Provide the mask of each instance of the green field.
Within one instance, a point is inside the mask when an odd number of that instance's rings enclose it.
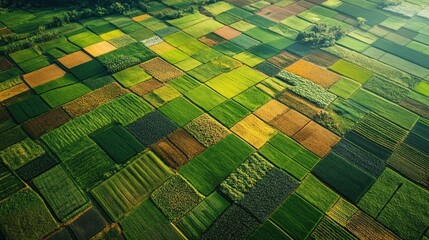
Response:
[[[218,0],[105,1],[71,0],[54,1],[0,0],[0,240],[72,239],[77,240],[128,239],[195,239],[216,240],[221,239],[284,240],[301,239],[346,240],[366,239],[429,240],[429,37],[429,0]]]

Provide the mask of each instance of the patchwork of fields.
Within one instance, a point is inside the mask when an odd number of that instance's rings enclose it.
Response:
[[[165,20],[155,17],[158,10],[187,8],[193,1],[163,0],[149,2],[148,13],[134,8],[120,15],[84,18],[55,28],[59,37],[10,50],[7,39],[12,33],[23,39],[52,29],[37,28],[66,10],[35,9],[0,11],[0,214],[0,239],[22,240],[35,239],[256,239],[392,239],[429,240],[429,0],[405,0],[399,6],[380,8],[381,0],[225,0],[207,4],[179,18]],[[320,23],[342,26],[346,34],[332,46],[316,49],[297,40],[298,34]]]

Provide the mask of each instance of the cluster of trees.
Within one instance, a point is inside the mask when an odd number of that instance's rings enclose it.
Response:
[[[58,31],[54,30],[50,31],[46,31],[44,27],[40,27],[38,33],[29,37],[16,41],[11,42],[7,45],[6,46],[4,50],[6,53],[10,53],[31,47],[37,44],[37,43],[41,43],[56,39],[60,37],[60,33]]]
[[[403,0],[383,0],[381,4],[381,7],[384,7],[395,6],[399,5],[403,3]]]
[[[336,41],[345,36],[345,32],[342,27],[337,25],[335,26],[330,26],[325,23],[318,23],[313,26],[310,30],[299,33],[297,39],[307,45],[314,47],[328,47],[334,45]]]

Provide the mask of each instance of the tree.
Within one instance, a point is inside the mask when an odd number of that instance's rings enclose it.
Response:
[[[328,47],[334,45],[336,41],[343,37],[345,33],[341,26],[338,25],[334,26],[329,26],[325,23],[318,23],[312,27],[309,31],[299,32],[297,39],[307,45],[314,47]]]
[[[367,21],[367,19],[362,17],[358,17],[357,19],[359,26],[361,26],[365,25],[365,24]]]

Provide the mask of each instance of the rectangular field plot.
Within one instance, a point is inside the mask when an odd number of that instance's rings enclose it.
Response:
[[[218,217],[229,207],[230,203],[225,199],[218,192],[214,192],[207,197],[199,204],[179,220],[175,224],[184,234],[188,239],[199,239],[201,236]]]
[[[55,213],[58,218],[63,222],[68,220],[82,210],[81,208],[88,202],[83,193],[74,183],[72,179],[68,177],[65,171],[59,166],[57,166],[46,172],[41,175],[33,180],[34,184],[41,193]]]
[[[18,123],[22,123],[30,119],[49,111],[49,106],[43,101],[41,97],[34,95],[22,101],[12,104],[7,107],[12,116]]]
[[[180,97],[168,103],[158,110],[167,116],[174,121],[177,125],[182,126],[188,123],[195,118],[203,114],[203,111],[201,110],[197,107],[184,98]]]
[[[338,73],[357,81],[361,83],[364,83],[373,76],[372,72],[353,64],[349,62],[342,60],[338,60],[334,65],[330,66],[330,69]]]
[[[209,148],[186,165],[180,169],[180,173],[194,185],[199,191],[205,195],[209,194],[239,165],[253,152],[252,148],[237,137],[233,135],[228,135],[226,138]]]
[[[62,149],[84,137],[114,122],[117,122],[123,125],[129,124],[144,116],[152,110],[151,106],[140,98],[133,94],[127,94],[101,106],[94,110],[80,117],[76,118],[48,133],[41,137],[44,142],[56,153],[60,153]]]
[[[121,71],[116,73],[112,75],[120,84],[126,88],[132,87],[133,86],[144,81],[148,80],[152,78],[152,76],[147,73],[142,69],[138,66],[134,66]]]
[[[0,163],[0,184],[1,188],[0,193],[0,201],[10,196],[25,187],[25,186],[18,177],[15,176],[4,164]]]
[[[44,238],[49,233],[59,227],[56,221],[49,211],[41,197],[31,189],[27,188],[1,203],[0,212],[0,231],[5,238],[10,239],[24,240],[33,238],[40,239]]]
[[[355,203],[357,202],[375,181],[375,178],[357,167],[351,163],[339,156],[334,153],[330,153],[330,154],[320,161],[312,171],[315,175],[327,183],[344,196],[348,199]]]
[[[305,239],[309,236],[312,231],[316,226],[323,216],[323,213],[300,197],[296,194],[292,194],[280,207],[271,217],[271,220],[275,223],[284,231],[288,234],[295,239]]]
[[[412,127],[418,119],[418,116],[411,112],[399,106],[385,100],[376,95],[369,92],[365,90],[359,89],[350,99],[375,112],[381,116],[387,119],[408,130],[412,128]]]
[[[146,200],[139,206],[135,209],[120,222],[120,224],[123,229],[124,234],[127,239],[138,239],[142,238],[149,239],[163,239],[180,240],[185,239],[173,226],[157,207],[154,204],[151,200]]]
[[[120,164],[125,162],[132,157],[144,149],[144,146],[136,139],[123,127],[119,125],[116,125],[101,132],[95,133],[92,137],[95,142],[99,145],[111,156],[113,160]]]
[[[132,163],[90,191],[91,193],[97,201],[108,214],[112,220],[117,220],[124,216],[129,211],[136,206],[142,201],[147,198],[150,193],[164,182],[169,177],[172,175],[172,171],[152,152],[145,152],[134,159]],[[120,190],[125,186],[126,191]]]

